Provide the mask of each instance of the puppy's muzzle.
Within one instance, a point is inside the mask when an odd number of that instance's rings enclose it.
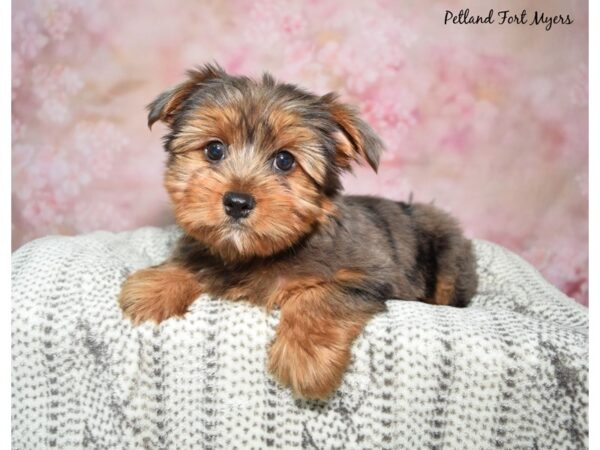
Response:
[[[223,197],[223,204],[226,214],[235,219],[246,218],[255,206],[255,198],[248,194],[233,192],[227,192]]]

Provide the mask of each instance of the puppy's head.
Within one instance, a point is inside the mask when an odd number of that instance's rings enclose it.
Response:
[[[186,232],[205,244],[217,255],[229,262],[243,261],[256,257],[265,257],[289,248],[335,215],[334,198],[341,189],[340,174],[355,160],[364,160],[376,171],[383,144],[367,124],[358,117],[353,109],[339,102],[334,94],[316,96],[289,84],[278,83],[267,74],[260,80],[228,75],[219,66],[207,65],[188,72],[188,80],[162,94],[149,105],[148,125],[160,120],[169,125],[170,131],[165,137],[165,147],[169,154],[165,180],[165,186],[174,204],[176,219]]]

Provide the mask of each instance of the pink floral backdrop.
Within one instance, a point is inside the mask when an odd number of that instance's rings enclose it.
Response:
[[[490,8],[569,15],[575,23],[550,28],[520,25],[443,25],[445,10],[458,11],[465,3],[454,0],[427,2],[408,1],[312,0],[291,2],[266,0],[205,1],[13,0],[12,106],[13,248],[41,235],[82,233],[98,229],[117,230],[171,223],[170,208],[161,183],[165,155],[161,147],[161,127],[148,131],[144,106],[160,92],[181,79],[184,69],[214,59],[231,72],[257,75],[266,70],[287,81],[299,83],[320,94],[336,89],[347,101],[355,103],[386,142],[388,150],[377,175],[362,167],[344,180],[347,191],[407,199],[412,191],[415,201],[434,201],[460,218],[470,236],[495,241],[515,251],[535,265],[550,281],[583,304],[588,304],[588,128],[587,3],[580,1],[554,1],[471,2],[471,13],[487,14]]]

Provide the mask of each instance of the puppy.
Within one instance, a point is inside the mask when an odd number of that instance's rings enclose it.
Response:
[[[266,73],[260,81],[228,74],[216,65],[207,65],[188,72],[188,80],[161,95],[149,105],[148,126],[161,119],[171,130],[163,139],[168,159],[164,183],[173,203],[176,220],[185,233],[170,258],[161,265],[135,272],[125,281],[118,301],[124,312],[135,324],[150,320],[158,323],[170,317],[183,315],[199,295],[207,294],[232,300],[245,300],[265,308],[280,308],[280,323],[268,352],[268,369],[281,384],[289,386],[298,397],[325,399],[339,386],[351,356],[351,345],[373,315],[386,310],[385,299],[395,298],[451,306],[465,306],[476,291],[477,279],[471,242],[464,238],[455,219],[430,205],[399,202],[372,197],[341,195],[340,173],[350,170],[352,161],[363,160],[377,171],[383,144],[370,127],[348,106],[340,102],[333,93],[319,97],[290,84],[279,83]]]

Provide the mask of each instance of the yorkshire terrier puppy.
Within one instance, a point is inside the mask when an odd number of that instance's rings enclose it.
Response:
[[[280,308],[280,323],[268,352],[268,369],[280,383],[290,387],[298,397],[325,399],[338,387],[351,356],[351,345],[373,315],[386,310],[385,301],[392,298],[461,307],[467,304],[476,291],[477,279],[471,242],[464,237],[455,219],[430,205],[399,202],[372,197],[341,195],[340,173],[350,169],[352,161],[364,160],[376,171],[384,145],[371,128],[332,93],[319,97],[290,84],[278,83],[267,73],[259,80],[229,75],[216,65],[207,65],[189,72],[187,81],[162,94],[149,105],[148,126],[161,119],[171,130],[163,139],[168,158],[164,184],[173,202],[176,219],[185,233],[170,258],[161,265],[132,273],[124,284],[118,301],[124,312],[135,324],[149,320],[159,323],[167,318],[184,314],[201,293],[232,300],[245,300],[265,308]]]

